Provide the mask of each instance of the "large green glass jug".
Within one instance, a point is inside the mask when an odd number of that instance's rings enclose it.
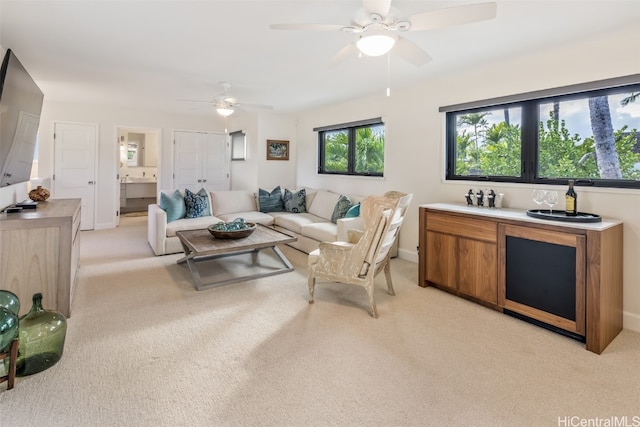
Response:
[[[46,310],[42,307],[42,293],[33,294],[33,304],[30,311],[19,320],[19,351],[16,370],[16,376],[25,376],[40,372],[49,368],[59,361],[62,356],[67,326],[65,317],[58,312]]]

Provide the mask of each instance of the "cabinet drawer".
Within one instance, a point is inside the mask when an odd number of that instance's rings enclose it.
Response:
[[[426,218],[426,226],[427,230],[456,235],[489,242],[497,242],[497,222],[489,220],[484,220],[440,213],[428,212]]]

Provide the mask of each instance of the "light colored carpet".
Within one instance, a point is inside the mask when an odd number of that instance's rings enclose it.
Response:
[[[73,303],[64,355],[59,364],[39,374],[17,379],[15,388],[7,392],[0,383],[0,426],[503,426],[558,426],[560,420],[627,417],[629,423],[640,416],[640,334],[624,330],[600,357],[585,350],[583,344],[434,289],[417,287],[417,265],[400,259],[391,261],[397,297],[386,295],[382,274],[377,281],[378,320],[369,317],[364,289],[334,284],[318,284],[315,305],[307,304],[306,255],[287,247],[282,249],[296,267],[295,272],[198,292],[193,289],[187,267],[175,263],[180,255],[154,257],[146,241],[146,217],[124,218],[117,230],[82,232],[80,276]]]

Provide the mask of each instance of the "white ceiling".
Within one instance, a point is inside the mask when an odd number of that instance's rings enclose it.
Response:
[[[350,58],[332,69],[328,65],[330,59],[356,36],[341,32],[276,31],[268,29],[271,23],[309,23],[348,24],[362,6],[361,1],[268,1],[114,1],[62,1],[0,0],[0,46],[12,49],[37,82],[48,100],[117,105],[192,114],[211,114],[206,105],[178,102],[179,99],[212,99],[222,91],[217,82],[232,82],[230,93],[242,102],[273,105],[276,111],[292,112],[353,98],[384,92],[387,85],[387,57]],[[405,37],[415,42],[430,54],[434,61],[417,68],[391,55],[390,62],[391,89],[398,89],[462,67],[529,54],[578,39],[593,37],[616,28],[640,24],[640,0],[569,1],[565,0],[545,1],[497,0],[497,19],[445,29],[405,33]],[[391,3],[402,17],[425,11],[478,2],[474,1],[397,1]]]

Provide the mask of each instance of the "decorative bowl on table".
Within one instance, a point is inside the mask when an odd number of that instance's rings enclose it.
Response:
[[[247,222],[242,218],[238,218],[231,222],[220,222],[209,226],[208,230],[213,237],[219,239],[238,239],[248,237],[256,228],[256,223]]]

